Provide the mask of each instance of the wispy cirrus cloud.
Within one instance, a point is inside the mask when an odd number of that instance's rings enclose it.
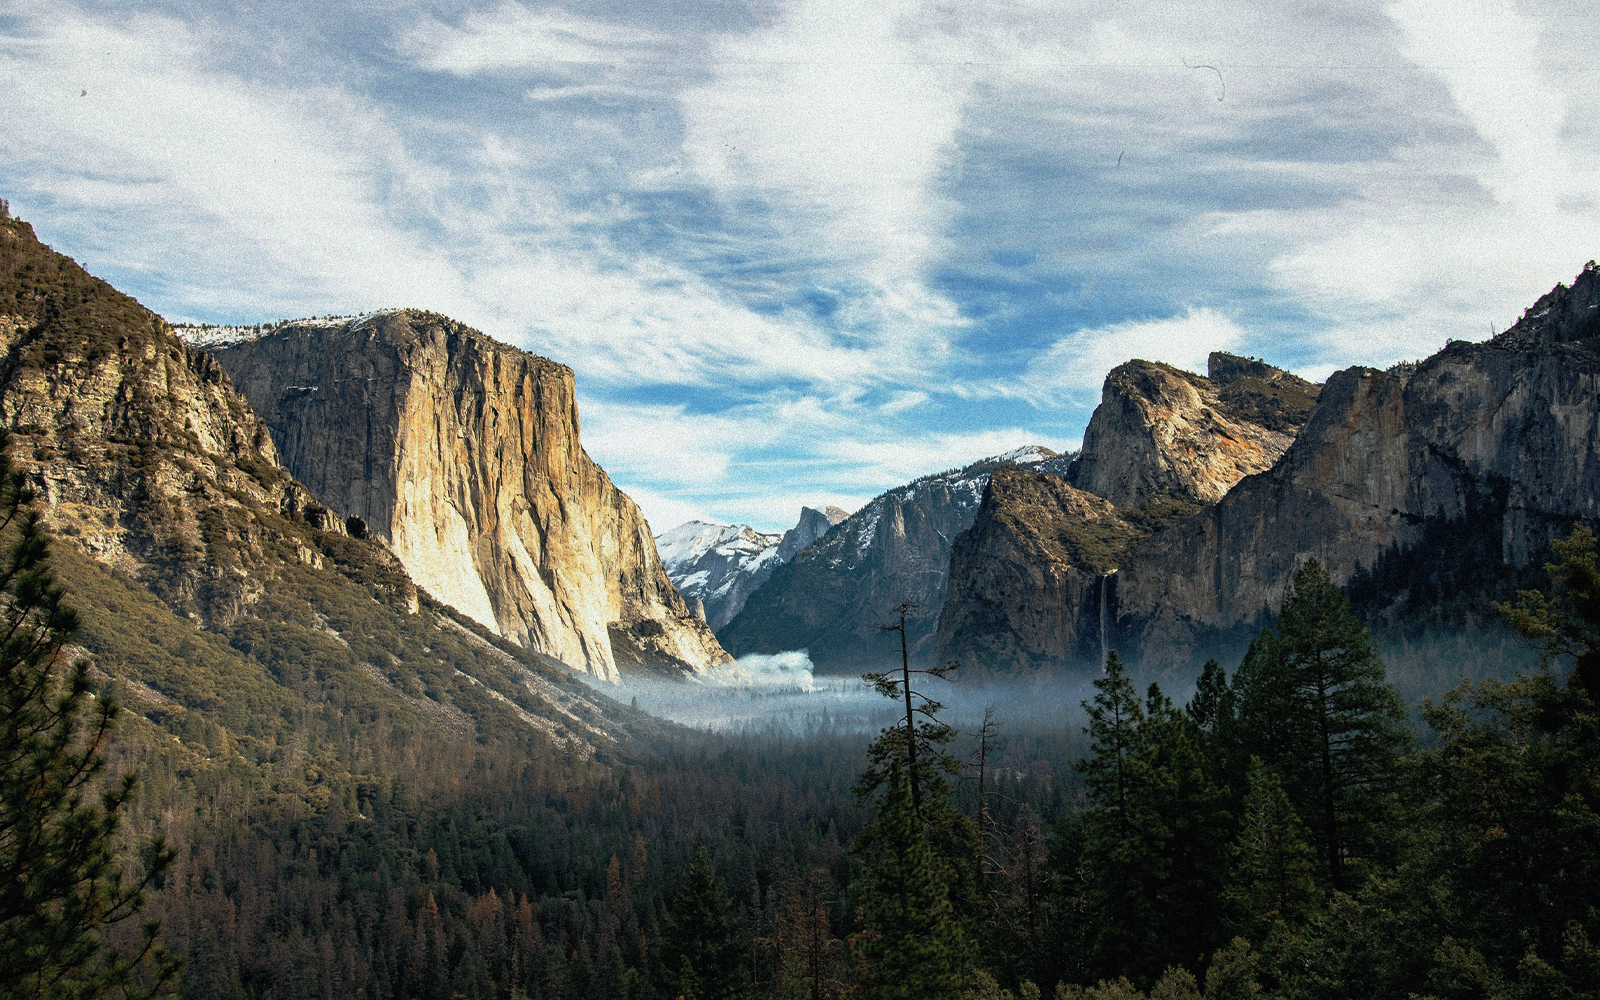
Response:
[[[401,32],[395,44],[399,52],[421,69],[464,76],[482,73],[501,73],[664,61],[663,51],[676,47],[670,34],[626,23],[588,17],[556,7],[533,7],[506,1],[493,8],[470,11],[455,24],[427,14]]]
[[[17,1],[0,10],[0,166],[12,204],[49,240],[173,318],[244,321],[406,304],[436,309],[576,368],[589,447],[659,521],[692,510],[786,528],[803,495],[848,506],[904,479],[1032,441],[1061,448],[1081,435],[1106,370],[1135,355],[1202,370],[1209,349],[1244,351],[1311,373],[1422,356],[1450,337],[1484,336],[1599,252],[1600,87],[1588,40],[1600,31],[1600,14],[1540,0],[1294,4],[1201,0],[1151,9],[1119,2],[890,3],[863,10],[831,0],[783,0],[756,8],[696,0],[659,8],[487,0],[421,12],[403,5],[301,6],[292,20],[268,9],[153,0],[134,12],[115,0]]]
[[[1229,317],[1209,308],[1190,309],[1180,315],[1144,320],[1131,320],[1102,327],[1076,330],[1054,341],[1045,349],[1033,355],[1020,375],[966,387],[963,391],[975,398],[1017,397],[1041,408],[1092,408],[1098,399],[1106,375],[1114,368],[1131,359],[1162,362],[1202,374],[1206,373],[1209,354],[1214,351],[1239,352],[1248,338],[1244,330]]]

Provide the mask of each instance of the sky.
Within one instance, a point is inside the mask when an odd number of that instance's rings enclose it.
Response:
[[[782,531],[805,505],[856,508],[888,487],[1022,445],[1077,448],[1110,368],[1135,356],[1201,371],[1212,349],[1257,356],[1317,380],[1340,368],[1421,359],[1452,339],[1483,340],[1600,252],[1600,8],[1575,4],[1446,0],[965,2],[676,0],[665,4],[490,2],[0,2],[0,196],[49,243],[174,322],[247,323],[409,306],[442,312],[576,371],[584,447],[642,507],[657,533],[693,517]]]

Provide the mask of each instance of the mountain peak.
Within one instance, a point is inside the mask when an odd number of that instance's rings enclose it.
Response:
[[[1082,455],[1070,470],[1069,482],[1126,509],[1140,507],[1154,496],[1170,494],[1205,503],[1215,503],[1242,477],[1267,470],[1284,453],[1314,404],[1319,388],[1282,370],[1253,359],[1213,353],[1209,367],[1222,381],[1181,370],[1163,363],[1135,360],[1120,365],[1107,376],[1101,400],[1086,430]]]
[[[1545,344],[1588,341],[1600,336],[1600,265],[1590,260],[1570,286],[1560,284],[1537,300],[1514,325],[1493,339],[1495,345],[1521,350],[1535,349]]]

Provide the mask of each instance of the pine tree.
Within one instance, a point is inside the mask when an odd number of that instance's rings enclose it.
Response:
[[[826,888],[827,870],[817,868],[785,880],[775,914],[775,926],[772,941],[776,966],[774,992],[784,1000],[836,1000],[848,991],[843,978],[843,943],[833,936]]]
[[[0,536],[9,542],[0,576],[0,841],[0,999],[85,1000],[113,995],[139,999],[170,991],[179,963],[157,944],[159,924],[147,922],[140,944],[129,954],[116,949],[107,938],[113,927],[138,915],[149,887],[174,859],[159,837],[146,844],[141,872],[128,878],[113,847],[122,811],[132,799],[137,776],[128,773],[99,792],[97,804],[85,800],[102,786],[103,753],[120,711],[113,698],[101,697],[85,719],[91,694],[87,662],[63,663],[64,649],[77,624],[49,567],[49,541],[22,473],[11,469],[4,432],[0,432]]]
[[[858,981],[868,996],[881,1000],[951,1000],[958,996],[974,956],[971,940],[952,906],[951,885],[956,879],[950,863],[933,845],[924,818],[930,808],[949,813],[942,817],[970,827],[971,820],[942,802],[925,802],[921,815],[913,806],[908,783],[899,771],[890,775],[875,819],[860,835],[855,848],[870,859],[863,875],[852,888],[858,900],[863,929],[853,940],[859,968]]]
[[[1219,905],[1229,873],[1230,842],[1235,825],[1224,790],[1209,777],[1201,733],[1185,711],[1177,710],[1154,683],[1147,692],[1144,742],[1150,786],[1151,810],[1165,839],[1159,843],[1159,867],[1165,878],[1158,888],[1160,949],[1152,969],[1172,965],[1196,967],[1222,935]]]
[[[1083,855],[1091,875],[1086,914],[1093,940],[1091,968],[1103,975],[1145,976],[1168,965],[1196,965],[1219,932],[1217,904],[1226,874],[1226,852],[1232,824],[1223,793],[1207,776],[1199,731],[1187,713],[1177,710],[1155,684],[1141,704],[1118,656],[1109,653],[1105,673],[1095,681],[1097,697],[1087,705],[1092,754],[1079,762],[1092,807],[1085,817]]]
[[[718,879],[706,842],[698,839],[685,867],[673,903],[673,915],[662,958],[670,996],[682,996],[687,1000],[728,1000],[746,995],[748,984],[746,965],[747,946],[733,908]]]
[[[1453,941],[1440,947],[1435,977],[1496,980],[1523,985],[1505,995],[1585,996],[1600,988],[1600,971],[1590,939],[1600,937],[1595,900],[1600,900],[1600,710],[1579,665],[1600,635],[1600,593],[1593,533],[1581,529],[1552,546],[1559,560],[1547,567],[1552,579],[1548,592],[1529,592],[1514,606],[1501,606],[1514,627],[1541,647],[1547,668],[1510,681],[1465,682],[1438,704],[1425,704],[1423,718],[1438,735],[1436,745],[1417,754],[1417,772],[1428,793],[1421,803],[1429,850],[1417,869],[1427,875],[1426,891],[1442,895]],[[1488,995],[1481,990],[1435,990],[1441,996]],[[1554,667],[1565,656],[1574,662],[1564,682]]]
[[[1258,758],[1251,760],[1238,837],[1234,847],[1234,865],[1228,895],[1242,923],[1254,931],[1276,920],[1297,921],[1304,918],[1316,901],[1317,890],[1313,875],[1317,863],[1303,826],[1286,796],[1279,777]]]
[[[1108,654],[1104,673],[1093,682],[1098,694],[1084,705],[1089,717],[1090,754],[1078,762],[1092,807],[1085,817],[1083,856],[1089,875],[1085,910],[1091,969],[1104,975],[1143,970],[1158,947],[1156,902],[1152,884],[1163,876],[1150,868],[1167,837],[1150,812],[1143,708],[1115,650]]]
[[[1316,560],[1309,560],[1298,573],[1279,614],[1276,636],[1264,632],[1252,646],[1234,681],[1239,699],[1239,727],[1247,749],[1278,771],[1297,813],[1307,822],[1323,860],[1328,884],[1335,889],[1348,889],[1347,857],[1371,852],[1381,839],[1381,828],[1388,813],[1389,787],[1398,755],[1410,740],[1403,704],[1394,688],[1386,683],[1386,669],[1367,630],[1352,615],[1348,601]]]
[[[1206,773],[1214,784],[1229,791],[1236,802],[1243,786],[1247,760],[1242,760],[1238,747],[1240,738],[1237,716],[1238,709],[1236,693],[1225,672],[1216,659],[1212,658],[1205,663],[1196,684],[1196,691],[1185,709],[1205,758]]]
[[[1093,682],[1098,693],[1092,701],[1084,704],[1090,720],[1086,730],[1091,739],[1090,754],[1078,763],[1078,770],[1085,775],[1085,785],[1099,812],[1106,820],[1119,841],[1126,841],[1133,835],[1131,813],[1138,805],[1136,800],[1138,760],[1142,746],[1143,709],[1116,651],[1108,652],[1104,673]]]
[[[936,798],[947,792],[946,777],[960,772],[960,762],[942,749],[954,736],[953,729],[937,719],[943,705],[913,688],[913,676],[922,675],[944,678],[960,666],[955,661],[928,669],[910,669],[905,628],[906,615],[918,606],[904,601],[895,609],[899,619],[897,624],[880,626],[880,630],[899,632],[902,658],[902,670],[866,674],[862,677],[879,694],[904,704],[903,723],[885,730],[869,748],[870,766],[860,777],[856,787],[857,796],[870,796],[895,772],[906,782],[913,810],[920,813],[925,793]]]
[[[949,777],[961,771],[961,762],[944,749],[954,732],[937,718],[942,705],[911,689],[912,676],[919,673],[943,677],[957,665],[920,671],[909,669],[904,642],[904,615],[913,605],[900,605],[901,624],[886,628],[902,632],[902,671],[864,676],[880,694],[905,704],[904,723],[884,729],[868,750],[869,765],[854,787],[859,800],[874,803],[878,814],[861,832],[852,848],[867,859],[865,873],[851,888],[859,903],[863,929],[854,939],[861,981],[871,997],[954,998],[974,958],[974,922],[982,908],[977,864],[983,848],[976,824],[950,803]]]
[[[1595,535],[1586,527],[1578,525],[1567,539],[1552,541],[1551,548],[1560,561],[1545,565],[1551,579],[1550,594],[1535,590],[1520,592],[1518,603],[1496,605],[1510,624],[1533,643],[1547,665],[1567,655],[1574,661],[1571,683],[1584,689],[1595,702],[1600,705],[1600,567],[1597,563]]]

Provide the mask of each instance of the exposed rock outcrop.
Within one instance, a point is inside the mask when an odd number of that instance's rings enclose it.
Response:
[[[1319,393],[1319,387],[1257,360],[1213,352],[1206,378],[1159,363],[1133,360],[1110,372],[1079,456],[1063,469],[1059,461],[1039,465],[1032,474],[1010,473],[993,481],[973,522],[952,547],[949,586],[939,620],[936,654],[939,660],[955,658],[998,671],[1098,662],[1113,631],[1108,609],[1114,605],[1118,579],[1111,576],[1138,540],[1216,503],[1244,478],[1269,468],[1289,447]]]
[[[643,515],[581,448],[572,370],[513,348],[445,317],[416,311],[391,311],[346,322],[298,323],[218,350],[218,357],[271,429],[285,465],[341,516],[356,518],[391,547],[414,579],[431,593],[494,631],[596,676],[617,681],[619,668],[690,672],[728,660],[704,621],[696,617],[667,578]]]
[[[1123,520],[1110,502],[1072,487],[1055,476],[1022,469],[995,469],[972,527],[956,537],[951,554],[951,574],[937,632],[936,659],[941,663],[953,658],[978,671],[1043,669],[1069,662],[1093,661],[1104,654],[1100,609],[1107,606],[1108,574],[1138,530]]]
[[[267,426],[236,391],[214,356],[184,344],[161,318],[40,243],[27,223],[0,217],[0,419],[12,432],[10,455],[39,489],[45,521],[55,533],[51,566],[79,620],[78,642],[92,660],[96,683],[118,684],[136,726],[153,725],[188,768],[229,768],[241,761],[237,751],[288,743],[293,720],[317,720],[298,735],[295,754],[311,768],[326,762],[318,733],[374,727],[412,749],[429,746],[470,763],[472,746],[515,732],[521,748],[530,727],[577,755],[612,754],[655,725],[591,689],[545,657],[469,628],[419,590],[385,546],[362,539],[282,468]],[[292,786],[305,778],[286,757],[278,774]]]
[[[760,533],[745,525],[723,525],[693,520],[655,537],[666,573],[687,600],[702,604],[702,616],[715,631],[730,622],[742,609],[750,593],[766,581],[777,568],[849,515],[845,510],[831,506],[821,510],[804,507],[797,525],[780,535]]]
[[[1036,465],[1059,458],[1047,448],[1026,448],[922,479],[880,495],[773,572],[769,580],[748,597],[744,609],[717,635],[735,655],[807,649],[819,672],[839,672],[871,668],[898,654],[898,645],[877,628],[893,619],[892,609],[907,600],[919,606],[905,621],[911,654],[919,663],[931,662],[939,610],[944,602],[952,540],[972,523],[992,471],[999,467]]]
[[[1460,520],[1485,507],[1502,522],[1499,559],[1506,567],[1523,567],[1555,537],[1564,535],[1577,520],[1593,522],[1600,512],[1600,274],[1591,264],[1570,289],[1559,285],[1509,330],[1484,344],[1456,342],[1421,363],[1384,372],[1353,367],[1330,378],[1312,417],[1282,461],[1268,473],[1242,481],[1217,507],[1140,543],[1125,561],[1115,608],[1118,632],[1152,658],[1181,659],[1197,630],[1235,627],[1278,605],[1294,571],[1308,558],[1318,558],[1340,584],[1389,548],[1416,542],[1429,522]]]
[[[1123,508],[1140,507],[1156,495],[1173,495],[1209,504],[1218,502],[1240,478],[1269,469],[1288,447],[1317,394],[1317,386],[1258,361],[1213,352],[1205,378],[1161,363],[1136,360],[1120,365],[1107,376],[1100,402],[1086,430],[1082,452],[1067,473],[1068,481]]]
[[[167,604],[197,621],[226,623],[237,617],[259,594],[266,580],[238,569],[271,540],[251,524],[253,511],[268,511],[322,530],[342,531],[342,525],[281,469],[267,428],[233,390],[223,369],[211,355],[183,344],[161,318],[38,242],[28,223],[7,219],[0,222],[0,340],[4,369],[0,381],[0,416],[17,437],[16,457],[28,467],[44,498],[49,526],[101,563],[147,581]],[[321,558],[307,549],[306,561]]]
[[[819,509],[803,507],[797,524],[783,533],[777,547],[777,557],[780,563],[788,562],[799,552],[821,538],[836,525],[849,518],[849,512],[839,507],[829,505]]]
[[[1289,449],[1269,470],[1240,478],[1214,506],[1163,519],[1153,505],[1121,513],[1138,534],[1114,561],[1121,569],[1094,601],[1056,571],[1060,558],[1043,550],[1036,538],[1073,527],[1083,516],[1013,489],[995,497],[953,549],[951,585],[940,632],[940,655],[985,654],[1001,665],[1085,662],[1083,636],[1105,629],[1108,643],[1151,668],[1192,668],[1197,657],[1235,645],[1280,604],[1291,577],[1308,558],[1318,558],[1341,585],[1363,567],[1429,539],[1481,537],[1485,518],[1499,525],[1497,545],[1470,571],[1479,577],[1526,565],[1554,538],[1600,513],[1600,273],[1591,264],[1573,286],[1546,295],[1512,328],[1486,344],[1454,343],[1424,362],[1383,371],[1355,367],[1331,377]],[[1226,482],[1203,470],[1241,471],[1239,462],[1182,462],[1187,457],[1226,456],[1242,439],[1214,415],[1248,413],[1264,427],[1284,415],[1270,381],[1281,377],[1214,354],[1211,375],[1231,411],[1212,407],[1196,379],[1137,362],[1117,369],[1094,421],[1101,429],[1072,471],[1076,483],[1094,482],[1123,504],[1142,497],[1207,496],[1196,484]],[[1188,429],[1208,420],[1220,446],[1174,450],[1163,420],[1182,415]],[[1115,464],[1099,450],[1115,440]]]

